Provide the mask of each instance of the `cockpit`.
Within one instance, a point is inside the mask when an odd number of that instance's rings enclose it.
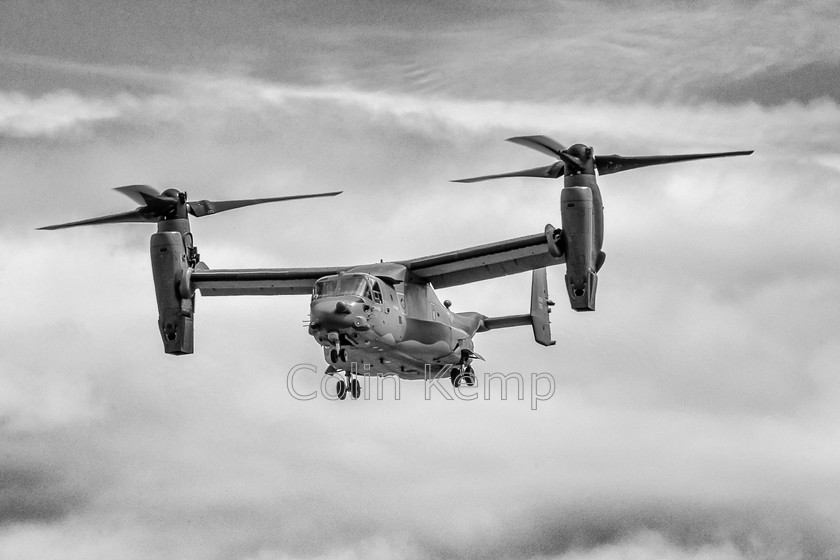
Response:
[[[345,274],[325,277],[318,280],[314,285],[312,299],[313,301],[322,297],[347,296],[356,296],[371,300],[377,303],[381,303],[382,299],[382,292],[379,283],[374,277],[364,274],[345,273]]]

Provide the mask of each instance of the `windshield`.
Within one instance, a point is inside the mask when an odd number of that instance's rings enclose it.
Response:
[[[320,297],[331,296],[348,295],[363,296],[368,286],[368,282],[366,277],[362,275],[353,275],[347,274],[340,276],[333,276],[322,279],[316,282],[313,291],[313,300]]]

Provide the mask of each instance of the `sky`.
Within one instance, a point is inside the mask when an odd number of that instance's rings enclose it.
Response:
[[[840,556],[840,114],[840,8],[832,1],[486,2],[0,2],[0,174],[5,210],[0,226],[2,313],[0,321],[0,557],[22,559],[146,558],[243,560],[500,558],[568,560],[677,560],[832,559]],[[320,391],[324,357],[305,329],[307,297],[197,298],[195,355],[163,355],[148,252],[149,225],[115,225],[47,232],[36,227],[129,210],[134,204],[110,188],[135,183],[186,190],[193,199],[245,198],[344,190],[339,197],[256,207],[191,221],[201,258],[212,268],[330,266],[408,259],[540,232],[547,222],[559,227],[559,182],[519,179],[464,185],[449,180],[549,164],[541,154],[503,141],[532,133],[593,146],[596,154],[644,155],[754,149],[752,156],[641,169],[602,178],[606,229],[596,313],[574,313],[566,301],[562,266],[548,270],[555,347],[538,347],[527,327],[478,334],[478,399],[447,398],[420,382],[385,385],[382,397],[336,402]],[[531,278],[525,274],[439,291],[457,310],[502,315],[526,312]],[[485,379],[489,373],[522,375],[523,400]]]

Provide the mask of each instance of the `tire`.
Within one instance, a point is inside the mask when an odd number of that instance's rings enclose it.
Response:
[[[346,383],[342,380],[338,380],[336,383],[336,390],[337,396],[339,400],[345,400],[347,395],[347,387]]]
[[[361,390],[360,383],[357,379],[352,379],[349,386],[349,391],[353,399],[358,399],[361,394]]]

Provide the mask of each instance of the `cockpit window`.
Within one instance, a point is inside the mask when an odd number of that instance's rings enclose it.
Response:
[[[378,282],[374,282],[373,286],[373,290],[372,292],[373,298],[372,298],[375,303],[382,303],[382,293]]]
[[[346,275],[327,277],[316,282],[313,291],[313,299],[328,296],[348,295],[363,296],[368,286],[368,282],[366,277],[361,275],[350,275]]]

